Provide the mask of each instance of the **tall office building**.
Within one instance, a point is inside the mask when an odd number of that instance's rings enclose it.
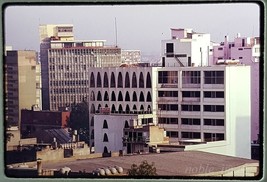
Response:
[[[6,100],[6,120],[11,124],[20,125],[20,121],[21,115],[20,113],[21,109],[31,109],[32,105],[37,105],[41,108],[41,80],[40,65],[37,60],[37,55],[35,51],[7,51],[5,62],[5,71],[6,77],[5,82],[6,90],[5,88]]]
[[[40,25],[39,29],[40,31],[40,56],[42,68],[42,75],[43,109],[48,110],[58,110],[59,107],[65,107],[75,102],[78,103],[84,99],[89,97],[88,89],[89,85],[89,78],[88,71],[90,67],[109,67],[120,66],[122,62],[121,59],[121,49],[116,46],[106,46],[104,40],[74,40],[73,25]]]

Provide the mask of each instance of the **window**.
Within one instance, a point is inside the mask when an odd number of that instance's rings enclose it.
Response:
[[[161,117],[163,118],[159,117],[159,124],[178,124],[178,118],[169,118]]]
[[[224,84],[224,71],[204,71],[204,83],[207,84]]]
[[[104,132],[103,142],[108,142],[108,135],[105,133]]]
[[[224,119],[204,119],[204,125],[217,126],[224,126]]]
[[[182,97],[200,97],[200,91],[182,91]]]
[[[104,74],[104,87],[109,87],[108,81],[108,77],[106,71]]]
[[[130,88],[130,81],[129,74],[130,73],[126,72],[125,81],[125,88]]]
[[[243,59],[243,57],[239,57],[239,59]]]
[[[158,83],[166,83],[173,84],[177,84],[178,80],[178,72],[176,71],[159,71],[158,74]]]
[[[196,139],[200,139],[200,132],[181,132],[182,138],[189,138]]]
[[[141,71],[139,78],[139,88],[144,88],[144,80],[143,73]]]
[[[200,111],[200,105],[181,105],[182,107],[182,111]]]
[[[146,88],[151,88],[151,78],[150,73],[147,73],[146,84]]]
[[[186,118],[182,118],[181,121],[183,125],[200,125],[200,119]]]
[[[127,120],[125,120],[124,128],[129,128],[129,124]]]
[[[122,74],[123,73],[119,72],[118,79],[118,88],[123,88],[123,81]]]
[[[179,136],[179,132],[177,131],[168,131],[166,132],[166,136],[167,136],[171,138],[178,138]]]
[[[223,47],[219,47],[218,50],[223,50]]]
[[[169,57],[174,57],[174,44],[172,43],[166,43],[166,56]]]
[[[204,111],[209,112],[224,112],[224,105],[204,105]]]
[[[158,91],[158,97],[178,97],[178,91]]]
[[[224,140],[224,133],[204,133],[204,141],[217,141]]]
[[[103,128],[106,129],[108,128],[108,125],[106,120],[104,120],[103,124]]]
[[[111,88],[115,88],[116,86],[115,76],[113,72],[112,72],[111,76],[111,80],[110,84]]]
[[[200,84],[200,71],[183,71],[182,74],[182,83],[185,84]]]
[[[218,92],[214,91],[204,91],[204,98],[224,98],[224,92],[222,91],[216,91]]]
[[[97,87],[102,87],[102,85],[101,76],[99,72],[98,71],[97,78]]]
[[[135,72],[134,72],[132,76],[132,88],[137,88],[137,80]]]
[[[178,104],[159,104],[158,106],[160,110],[173,111],[178,111]]]

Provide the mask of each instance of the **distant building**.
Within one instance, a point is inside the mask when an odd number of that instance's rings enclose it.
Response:
[[[59,25],[40,25],[39,29],[40,31],[40,56],[42,68],[42,73],[43,109],[48,110],[58,110],[59,107],[63,107],[70,106],[70,104],[75,102],[77,103],[81,102],[84,98],[89,97],[88,91],[89,77],[87,73],[91,67],[112,67],[121,65],[121,49],[115,46],[106,46],[104,40],[74,40],[73,25],[65,24],[67,25],[61,24]]]
[[[162,62],[163,67],[177,67],[198,66],[208,66],[210,54],[210,34],[199,33],[195,32],[191,29],[171,29],[171,34],[172,38],[169,40],[162,40],[161,46]]]
[[[221,61],[226,60],[230,60],[234,61],[238,60],[241,64],[250,65],[251,69],[251,126],[251,136],[253,141],[257,140],[257,136],[259,133],[259,91],[260,91],[259,84],[260,81],[259,76],[260,72],[259,68],[260,54],[260,41],[259,37],[242,37],[238,33],[233,42],[228,40],[228,36],[225,36],[225,40],[221,43],[213,46],[213,62],[210,63],[214,65]]]
[[[20,51],[7,51],[7,55],[5,58],[5,92],[6,103],[5,107],[6,115],[6,120],[9,124],[16,125],[20,126],[21,116],[21,112],[20,114],[21,109],[31,109],[32,105],[37,105],[41,108],[41,76],[40,65],[37,60],[37,55],[35,51],[24,51],[18,50]]]
[[[121,55],[122,63],[127,64],[136,64],[141,62],[141,51],[139,50],[121,50]]]
[[[70,112],[58,111],[41,111],[21,109],[21,131],[22,137],[35,137],[37,136],[35,135],[44,130],[51,129],[57,129],[66,128],[67,126],[67,122],[70,116]]]

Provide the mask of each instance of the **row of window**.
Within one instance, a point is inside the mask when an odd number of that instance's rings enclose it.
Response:
[[[224,112],[224,105],[204,105],[204,110],[202,111],[207,112]],[[178,111],[178,104],[158,104],[158,109],[161,111]],[[181,106],[181,110],[184,111],[200,111],[200,105],[192,105],[182,104]]]
[[[217,141],[226,139],[224,137],[224,133],[204,133],[204,141]],[[199,132],[181,132],[181,138],[192,139],[200,139],[201,137],[201,133]],[[167,136],[171,138],[179,138],[179,132],[177,131],[167,131],[166,133],[166,137]]]
[[[140,105],[140,106],[139,110],[135,104],[134,104],[131,109],[130,106],[127,104],[124,109],[123,107],[120,103],[117,110],[115,104],[112,104],[111,109],[111,113],[129,113],[127,114],[132,113],[137,113],[141,114],[144,113],[142,114],[148,113],[146,114],[152,113],[151,107],[149,104],[146,109],[145,107],[144,109],[144,105]],[[103,107],[101,106],[103,105],[99,104],[96,111],[96,108],[94,104],[92,104],[90,109],[90,113],[94,114],[95,113],[99,113],[101,108]],[[108,106],[106,103],[105,108],[108,108]]]
[[[124,80],[121,72],[119,72],[117,79],[116,78],[115,80],[115,75],[113,71],[111,74],[110,80],[109,80],[107,72],[104,73],[103,83],[102,84],[102,79],[99,71],[97,74],[97,78],[95,83],[95,77],[93,72],[91,73],[90,82],[90,87],[103,87],[101,86],[108,88],[108,87],[115,88],[137,88],[137,83],[139,88],[147,88],[151,88],[151,78],[150,73],[147,73],[146,81],[147,82],[145,82],[143,73],[141,72],[138,79],[139,81],[137,82],[137,77],[135,72],[134,71],[131,80],[129,74],[130,73],[126,72]]]
[[[224,84],[224,71],[204,71],[204,84]],[[161,84],[177,84],[178,82],[178,71],[159,71],[158,74],[158,83]],[[183,71],[182,74],[182,84],[200,84],[201,80],[201,71]]]
[[[89,81],[87,80],[64,80],[66,81],[62,80],[60,81],[50,81],[50,86],[84,86],[88,85]]]
[[[97,100],[98,101],[131,101],[147,102],[151,102],[152,100],[150,92],[147,92],[146,98],[145,100],[144,93],[141,91],[138,99],[136,92],[134,91],[131,99],[130,95],[128,91],[127,90],[124,97],[121,91],[119,92],[117,98],[114,91],[112,91],[111,96],[110,98],[109,95],[109,94],[106,90],[105,92],[102,99],[102,92],[100,91],[98,91],[97,96],[95,99],[95,94],[93,90],[91,93],[90,100],[93,101]]]
[[[224,119],[203,119],[203,124],[209,126],[224,126]],[[184,125],[201,125],[201,119],[197,118],[181,118],[181,124]],[[178,124],[178,118],[171,118],[159,117],[158,120],[159,120],[158,123],[161,124]]]

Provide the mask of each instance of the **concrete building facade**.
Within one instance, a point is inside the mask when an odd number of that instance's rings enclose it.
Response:
[[[139,50],[121,50],[121,55],[122,63],[129,64],[136,64],[141,62],[141,51]]]
[[[74,40],[73,25],[66,25],[40,25],[40,57],[42,65],[43,101],[43,109],[48,110],[58,110],[59,107],[63,107],[70,106],[70,104],[75,102],[77,103],[81,102],[84,98],[89,97],[87,90],[89,79],[88,70],[92,67],[106,67],[121,66],[121,49],[116,46],[106,46],[104,40]]]
[[[5,118],[10,124],[14,124],[20,126],[21,116],[21,112],[20,114],[21,109],[31,109],[32,105],[37,105],[41,108],[41,74],[40,65],[37,60],[37,55],[35,51],[7,51],[7,55],[5,58],[5,86],[6,104],[5,108],[6,118]]]

